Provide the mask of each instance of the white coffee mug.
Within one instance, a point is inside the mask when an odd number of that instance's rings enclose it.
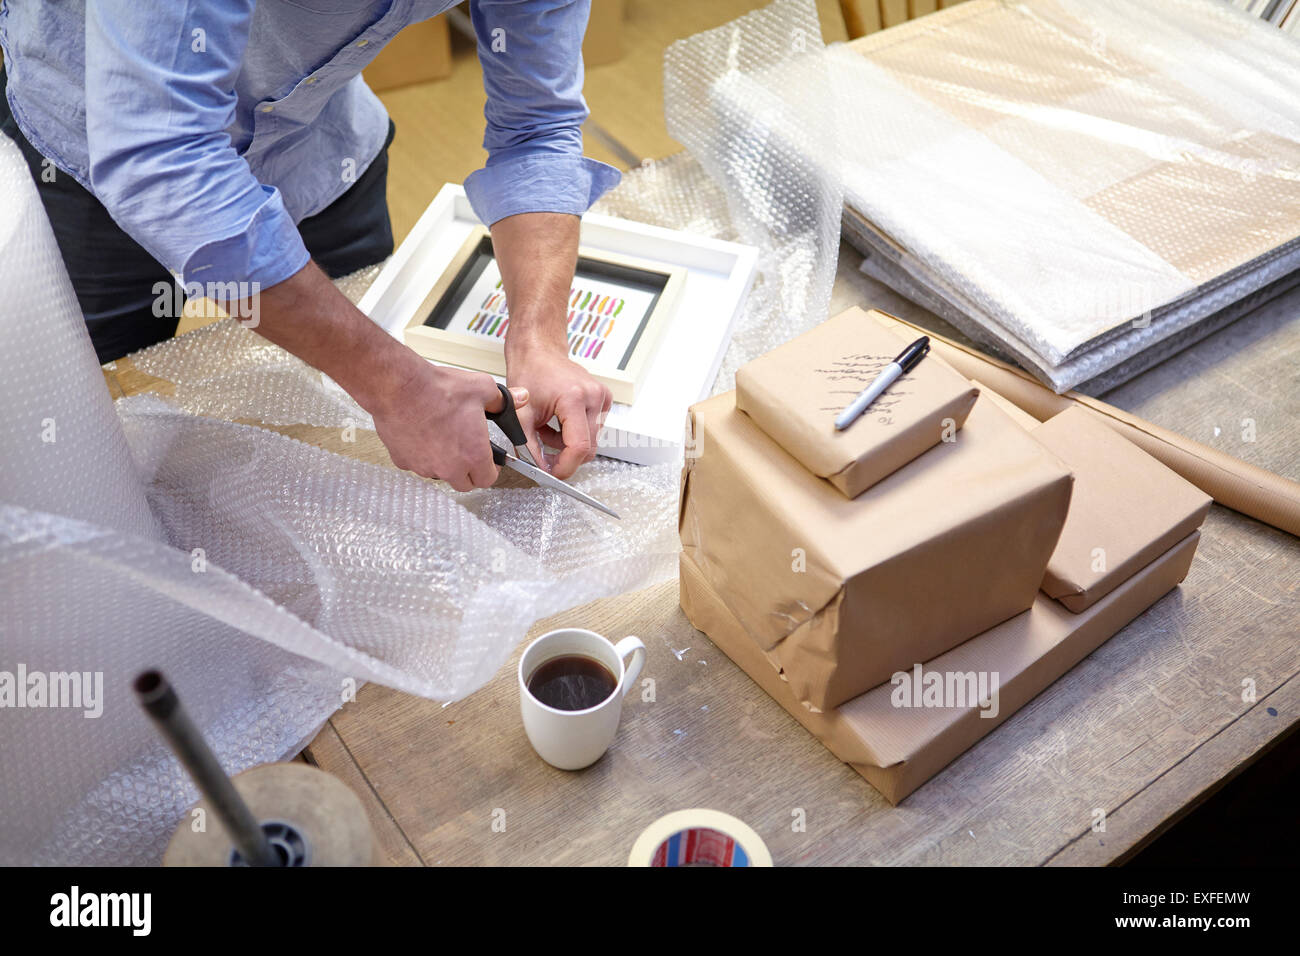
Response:
[[[540,757],[558,769],[577,770],[595,763],[611,745],[616,735],[624,697],[630,687],[635,684],[644,664],[646,652],[643,643],[635,636],[626,637],[616,645],[596,632],[580,629],[561,629],[546,633],[532,642],[520,657],[518,673],[521,715],[528,739]],[[608,697],[594,706],[581,710],[561,710],[542,703],[529,691],[528,682],[540,666],[554,659],[572,655],[585,656],[601,663],[615,678],[615,687]],[[624,658],[630,654],[630,664],[625,667]]]

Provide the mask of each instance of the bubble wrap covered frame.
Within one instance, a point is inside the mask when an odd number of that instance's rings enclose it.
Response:
[[[1300,48],[1284,34],[1216,0],[974,0],[824,52],[833,95],[818,101],[810,88],[823,82],[799,59],[783,60],[766,76],[738,75],[713,90],[719,110],[732,115],[738,136],[795,138],[802,133],[769,121],[761,90],[777,84],[805,90],[842,141],[839,171],[811,145],[804,154],[842,182],[850,212],[846,233],[866,245],[871,273],[909,296],[920,290],[949,306],[939,311],[973,338],[1011,356],[1060,392],[1090,380],[1113,385],[1204,334],[1193,328],[1204,319],[1221,326],[1264,290],[1283,291],[1300,266],[1300,100]]]
[[[35,190],[16,148],[0,138],[0,272],[8,296],[0,322],[0,346],[19,362],[4,383],[4,467],[0,474],[0,573],[10,613],[0,621],[0,650],[30,671],[99,674],[104,682],[103,714],[93,719],[70,707],[6,711],[0,758],[0,863],[155,863],[195,789],[131,699],[129,680],[145,666],[166,671],[228,772],[298,752],[361,681],[374,680],[433,698],[457,697],[480,685],[499,667],[532,621],[576,604],[652,584],[675,573],[678,463],[640,467],[604,460],[585,467],[575,483],[623,512],[617,525],[541,488],[499,488],[458,495],[405,473],[342,456],[231,418],[337,427],[344,443],[371,424],[359,408],[313,370],[229,319],[136,354],[135,365],[173,381],[174,397],[141,395],[110,402]],[[840,190],[775,142],[736,157],[696,99],[721,76],[816,51],[819,30],[812,5],[785,0],[737,22],[675,45],[668,57],[666,92],[670,130],[694,153],[634,172],[601,208],[759,247],[758,276],[714,387],[729,388],[735,367],[825,318],[838,248]],[[43,441],[48,418],[56,421],[59,441]],[[790,100],[783,108],[797,124],[800,104]]]

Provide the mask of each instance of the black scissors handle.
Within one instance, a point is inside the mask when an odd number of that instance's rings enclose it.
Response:
[[[512,395],[504,385],[497,383],[503,402],[501,412],[485,412],[486,417],[498,425],[515,447],[516,456],[510,456],[507,450],[490,440],[493,460],[498,467],[509,467],[532,480],[539,485],[565,494],[614,517],[619,518],[617,513],[604,504],[550,474],[535,461],[528,449],[526,435],[519,420]]]
[[[518,417],[513,397],[509,389],[504,384],[496,383],[504,404],[499,412],[485,412],[486,417],[498,425],[507,438],[516,449],[527,448],[527,436]],[[494,462],[499,466],[503,465],[507,452],[492,442]]]
[[[503,400],[503,408],[497,412],[485,412],[487,418],[498,425],[512,444],[518,446],[527,445],[527,437],[518,417],[511,392],[504,384],[496,383]]]

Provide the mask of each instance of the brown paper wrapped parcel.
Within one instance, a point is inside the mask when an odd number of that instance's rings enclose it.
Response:
[[[813,474],[826,479],[848,497],[854,497],[930,449],[962,427],[980,391],[933,352],[887,389],[856,421],[842,431],[835,429],[834,418],[916,337],[891,328],[860,310],[850,310],[746,364],[736,373],[736,404],[766,433]]]
[[[1174,587],[1186,576],[1200,535],[1195,531],[1079,615],[1071,612],[1041,592],[1033,607],[918,668],[906,668],[902,678],[912,683],[913,676],[939,674],[945,686],[964,688],[966,699],[952,706],[927,706],[923,694],[909,691],[908,706],[895,706],[903,683],[886,683],[822,714],[804,707],[685,551],[680,558],[680,602],[688,618],[805,728],[896,805]],[[978,700],[980,675],[987,675],[988,698]]]
[[[894,672],[934,658],[971,637],[1026,610],[1033,604],[1067,513],[1072,481],[1070,470],[988,399],[978,398],[962,429],[852,500],[804,468],[737,408],[731,391],[692,407],[692,447],[684,468],[679,529],[684,550],[755,643],[784,674],[797,700],[826,711],[888,680]]]
[[[1076,477],[1069,518],[1049,562],[1041,589],[1075,613],[1083,611],[1202,525],[1213,499],[1081,408],[1068,409],[1034,428],[1030,434],[1070,464]]]
[[[765,653],[764,642],[738,615],[732,589],[736,578],[719,575],[716,562],[702,563],[700,549],[689,545],[684,521],[680,584],[682,606],[689,619],[797,720],[894,803],[899,802],[1183,580],[1195,553],[1205,503],[1186,495],[1185,481],[1126,440],[1115,446],[1091,433],[1083,435],[1066,413],[1043,425],[1015,409],[1016,428],[1040,430],[1074,475],[1075,490],[1065,523],[1049,562],[1059,580],[1079,583],[1085,606],[1078,614],[1040,591],[1029,609],[918,665],[909,662],[876,687],[822,713],[807,706],[776,655]],[[1109,570],[1094,578],[1079,573],[1078,555],[1084,545],[1107,548]],[[1004,405],[1000,397],[985,388],[963,434],[978,434],[980,411]],[[1124,508],[1130,527],[1120,536],[1104,502],[1118,494],[1126,496]],[[928,699],[936,684],[943,689],[935,702]]]

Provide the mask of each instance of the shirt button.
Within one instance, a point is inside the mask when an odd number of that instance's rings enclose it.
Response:
[[[357,47],[364,47],[368,45],[369,41],[367,39],[363,39],[357,42]]]
[[[311,85],[316,83],[318,79],[316,76],[308,76],[305,81],[307,85]]]
[[[266,104],[261,107],[261,112],[266,113],[272,112],[274,108],[272,104]]]

